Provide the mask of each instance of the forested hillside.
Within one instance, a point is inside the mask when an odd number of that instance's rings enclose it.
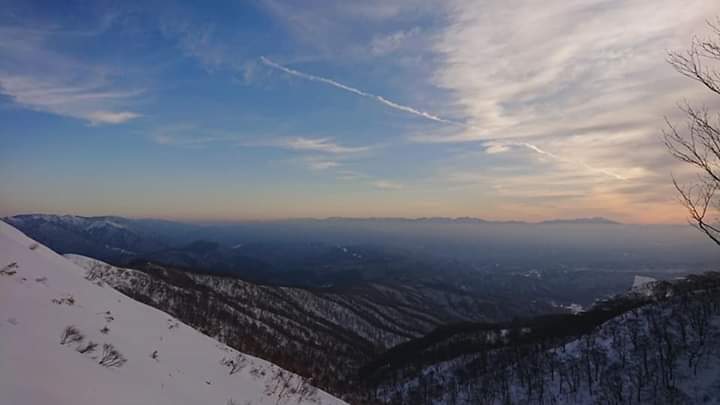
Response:
[[[407,343],[389,351],[363,371],[370,387],[376,387],[372,401],[399,404],[678,404],[717,403],[720,399],[720,273],[707,273],[671,283],[663,282],[650,284],[613,299],[598,303],[591,311],[577,315],[552,316],[496,325],[467,325],[453,329],[436,331],[422,339]]]
[[[431,287],[394,287],[370,284],[340,293],[332,289],[319,290],[258,285],[233,278],[194,272],[151,263],[138,264],[137,269],[119,268],[84,256],[67,255],[68,258],[86,269],[88,279],[100,283],[105,283],[138,300],[170,313],[199,330],[235,348],[274,362],[313,380],[318,385],[337,393],[347,393],[355,390],[354,381],[358,369],[387,349],[407,340],[420,337],[441,325],[459,321],[482,320],[494,306],[463,293],[435,289]]]

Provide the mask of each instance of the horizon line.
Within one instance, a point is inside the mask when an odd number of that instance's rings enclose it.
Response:
[[[553,217],[536,220],[508,219],[491,219],[474,216],[421,216],[415,217],[393,216],[341,216],[335,215],[322,217],[312,216],[254,218],[228,218],[224,219],[210,218],[164,217],[109,214],[89,215],[65,213],[20,212],[4,215],[1,219],[22,216],[53,216],[60,217],[64,216],[88,218],[96,218],[111,217],[138,220],[157,220],[171,222],[198,224],[262,223],[300,221],[324,221],[341,220],[354,221],[371,220],[380,221],[384,220],[389,221],[442,221],[460,223],[464,221],[478,224],[531,225],[573,224],[586,225],[690,225],[686,222],[655,222],[649,223],[625,222],[601,216]]]

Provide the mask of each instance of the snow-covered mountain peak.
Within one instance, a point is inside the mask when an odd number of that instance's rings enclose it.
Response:
[[[86,228],[87,230],[99,228],[109,228],[126,229],[126,226],[123,225],[117,222],[107,219],[100,221],[95,221],[88,224]]]
[[[14,404],[174,404],[341,404],[345,403],[310,385],[300,377],[261,359],[240,353],[206,336],[162,312],[133,300],[110,287],[97,284],[86,279],[86,270],[28,238],[10,225],[0,221],[0,349],[0,388],[3,403]]]

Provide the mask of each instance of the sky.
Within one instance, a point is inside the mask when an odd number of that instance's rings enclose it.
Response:
[[[423,0],[385,1],[256,0],[223,2],[107,1],[0,1],[0,215],[35,212],[209,220],[230,220],[305,217],[438,216],[528,220],[600,216],[631,223],[672,223],[686,220],[672,186],[671,175],[690,182],[695,174],[669,156],[661,142],[665,118],[682,124],[679,102],[720,106],[700,85],[676,73],[666,61],[668,51],[687,49],[693,37],[710,35],[705,23],[720,14],[716,0],[547,0]]]

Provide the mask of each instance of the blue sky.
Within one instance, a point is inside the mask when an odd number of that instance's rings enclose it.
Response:
[[[225,2],[113,2],[3,1],[0,20],[0,215],[39,211],[90,215],[103,214],[190,219],[240,219],[343,216],[476,216],[493,219],[535,219],[600,215],[631,222],[680,222],[685,215],[671,192],[670,172],[682,179],[694,175],[668,158],[659,137],[665,116],[678,120],[677,100],[711,103],[699,86],[677,75],[664,61],[667,50],[685,48],[694,34],[705,34],[704,21],[720,12],[712,0],[625,0],[551,1],[541,7],[531,0],[356,2],[258,0]]]

